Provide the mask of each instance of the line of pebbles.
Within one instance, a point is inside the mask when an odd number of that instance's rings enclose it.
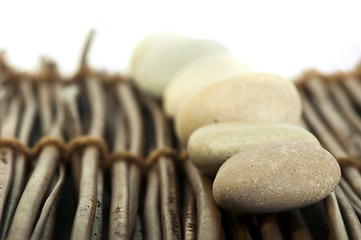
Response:
[[[55,63],[43,58],[39,74],[20,74],[9,66],[0,54],[0,105],[1,135],[0,144],[0,239],[248,239],[361,239],[361,193],[360,155],[361,131],[361,87],[359,71],[329,76],[314,72],[307,73],[296,85],[275,74],[253,72],[218,42],[204,39],[191,39],[176,33],[160,32],[148,36],[137,45],[131,60],[131,78],[93,70],[87,65],[86,58],[92,33],[85,45],[79,70],[71,79],[65,79],[58,74]],[[36,154],[29,154],[27,148],[37,148]],[[181,154],[185,149],[188,156]]]
[[[320,145],[318,141],[311,133],[300,126],[302,107],[300,97],[294,84],[277,75],[268,73],[255,73],[235,58],[217,43],[206,40],[194,40],[166,32],[160,32],[147,37],[139,44],[132,61],[132,74],[136,83],[146,91],[162,98],[165,111],[174,121],[175,131],[182,147],[186,148],[190,159],[203,173],[214,179],[212,190],[214,199],[221,208],[240,213],[269,213],[289,210],[306,206],[321,200],[334,191],[340,181],[341,173],[339,165],[334,157]]]

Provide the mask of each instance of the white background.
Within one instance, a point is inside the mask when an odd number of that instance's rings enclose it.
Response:
[[[361,2],[354,1],[210,1],[185,0],[181,1],[162,0],[126,1],[6,1],[0,0],[0,50],[5,50],[7,58],[12,65],[24,71],[36,71],[40,56],[45,55],[57,61],[60,71],[65,75],[69,75],[76,70],[83,43],[89,29],[95,29],[96,33],[89,57],[90,66],[110,71],[126,73],[131,53],[137,43],[144,35],[161,30],[170,30],[182,33],[191,37],[210,38],[220,41],[228,47],[230,51],[254,70],[277,73],[289,78],[294,77],[306,69],[315,68],[325,72],[340,70],[351,70],[361,58]]]

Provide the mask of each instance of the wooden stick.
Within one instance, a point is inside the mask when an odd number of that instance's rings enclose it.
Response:
[[[42,220],[42,214],[47,215],[46,220],[43,224],[41,238],[39,235],[39,239],[48,239],[52,238],[55,228],[56,215],[57,211],[58,204],[60,197],[60,192],[63,184],[65,180],[65,167],[63,163],[59,163],[59,173],[58,182],[55,182],[55,176],[53,179],[53,184],[51,184],[56,186],[51,188],[55,189],[53,190],[46,201],[40,216],[38,222]],[[55,100],[55,104],[57,111],[55,124],[61,128],[63,124],[65,119],[65,115],[64,106],[60,98],[61,94],[61,86],[59,81],[54,83],[53,93],[56,97]],[[46,210],[49,202],[49,210]]]
[[[157,168],[157,164],[155,166],[149,169],[146,174],[146,183],[145,198],[143,210],[144,228],[145,231],[144,234],[145,239],[162,239],[162,229],[160,209],[160,194],[159,171]],[[149,114],[149,111],[144,111],[143,119],[145,126],[145,130],[149,130],[146,132],[147,139],[145,140],[147,152],[149,152],[155,148],[155,135],[153,131],[149,131],[153,129],[153,123],[151,114]]]
[[[342,217],[340,210],[335,193],[333,192],[324,200],[327,213],[329,221],[331,233],[333,234],[334,239],[348,239],[347,231],[346,230]]]
[[[15,164],[15,168],[13,180],[11,189],[9,193],[7,202],[7,206],[4,217],[4,222],[0,237],[0,239],[5,239],[8,233],[11,222],[17,205],[24,187],[25,178],[26,172],[26,158],[24,154],[18,153],[16,157]],[[34,123],[37,109],[34,96],[31,89],[32,85],[24,79],[20,84],[20,88],[23,99],[23,104],[25,104],[25,107],[23,115],[20,126],[19,140],[24,144],[27,144],[29,140],[31,130]]]
[[[103,205],[104,183],[104,180],[103,171],[98,170],[97,183],[97,203],[94,220],[91,237],[92,240],[99,240],[103,239],[103,209],[102,211]]]
[[[31,240],[34,240],[41,239],[43,231],[47,221],[49,221],[49,215],[55,204],[55,203],[59,197],[60,191],[62,186],[65,179],[65,167],[62,163],[59,168],[59,176],[57,181],[49,196],[45,202],[41,212],[38,220],[31,236]]]
[[[340,186],[344,192],[347,196],[349,200],[350,200],[353,207],[359,217],[361,217],[361,200],[356,194],[346,180],[345,180],[343,176],[340,181]]]
[[[44,136],[48,134],[52,125],[52,110],[51,112],[52,106],[49,105],[49,99],[51,99],[50,86],[48,82],[43,82],[45,83],[38,84],[39,98],[39,109],[44,109],[44,111],[40,111],[42,132]]]
[[[148,173],[147,180],[147,187],[145,199],[144,211],[143,218],[144,216],[145,239],[162,239],[162,234],[160,216],[159,212],[160,208],[159,203],[159,175],[155,169],[150,169]]]
[[[0,125],[1,127],[3,119],[7,114],[8,108],[10,100],[15,94],[15,91],[13,86],[6,85],[2,85],[0,81],[1,86],[0,84]],[[1,131],[2,129],[0,128],[0,136],[2,135]]]
[[[120,161],[119,163],[114,165],[111,170],[112,172],[112,187],[111,196],[110,223],[109,235],[110,239],[115,239],[120,238],[129,239],[130,234],[128,225],[129,217],[129,192],[127,163],[124,161]]]
[[[251,240],[252,238],[252,236],[247,225],[246,221],[245,216],[240,216],[234,213],[230,213],[229,211],[227,218],[227,224],[231,225],[230,226],[231,238],[233,240]]]
[[[281,214],[283,218],[282,222],[286,225],[286,229],[289,235],[290,239],[295,239],[293,240],[300,239],[309,240],[313,239],[313,238],[299,210],[291,210],[293,211],[288,211]]]
[[[160,157],[158,160],[158,167],[160,179],[161,209],[161,216],[163,239],[181,239],[182,236],[180,222],[180,218],[178,206],[178,197],[176,173],[175,165],[172,159],[168,157]],[[141,96],[143,101],[149,110],[152,116],[154,124],[154,129],[156,138],[155,140],[157,149],[171,146],[168,124],[166,123],[165,118],[160,108],[153,99],[147,96]]]
[[[109,239],[129,239],[131,234],[130,233],[128,225],[129,223],[129,194],[128,171],[128,165],[126,161],[118,161],[112,164],[111,171],[111,197],[109,235]],[[116,122],[114,148],[115,151],[122,151],[126,149],[127,143],[127,138],[125,122],[124,115],[117,111],[116,114]]]
[[[120,159],[112,164],[112,194],[110,216],[110,236],[114,239],[129,239],[132,235],[135,224],[138,208],[141,178],[141,173],[138,166],[133,163],[129,164],[124,160]],[[121,82],[116,85],[116,96],[123,112],[128,125],[129,137],[129,152],[139,155],[142,154],[143,148],[142,134],[143,135],[142,119],[139,107],[133,91],[128,84]],[[121,120],[116,136],[115,151],[121,151],[125,150],[127,141],[125,134],[124,120]],[[128,170],[128,164],[129,166],[129,173]]]
[[[353,77],[350,77],[341,82],[347,91],[349,96],[350,96],[355,104],[359,107],[361,107],[361,97],[360,93],[361,91],[361,87],[360,80]]]
[[[312,93],[312,98],[316,99],[314,103],[317,107],[322,116],[324,120],[332,130],[335,135],[336,135],[339,142],[345,149],[349,155],[353,156],[357,156],[357,150],[354,142],[352,139],[353,132],[343,119],[338,111],[331,101],[330,98],[327,87],[323,81],[319,79],[310,79],[306,84],[307,89]]]
[[[269,239],[270,240],[283,239],[283,237],[277,221],[273,214],[264,214],[266,215],[262,215],[258,216],[258,220],[261,233],[263,239],[267,240]]]
[[[58,195],[53,205],[49,214],[48,219],[45,224],[41,238],[42,239],[49,239],[53,238],[54,228],[55,230],[56,217],[57,209],[60,196]]]
[[[361,198],[361,175],[358,169],[354,167],[349,166],[343,168],[343,175],[345,179],[347,179],[348,182],[352,188],[359,198]]]
[[[314,204],[310,206],[310,210],[312,213],[314,217],[312,218],[318,226],[320,229],[316,229],[320,231],[314,232],[312,233],[315,234],[316,239],[321,236],[326,236],[326,239],[330,239],[330,226],[328,222],[327,212],[325,206],[324,201],[319,201]]]
[[[136,100],[134,91],[131,89],[130,85],[122,82],[116,86],[117,95],[118,99],[125,114],[129,129],[129,150],[130,152],[138,155],[142,155],[144,143],[143,140],[143,127],[142,118],[139,105]],[[141,180],[141,173],[139,167],[132,163],[129,166],[129,197],[129,229],[132,234],[135,222],[138,210],[139,197]]]
[[[186,175],[191,185],[196,198],[197,208],[197,214],[198,226],[197,239],[202,239],[208,240],[215,239],[221,239],[222,236],[221,217],[220,211],[218,207],[213,198],[212,191],[212,184],[210,180],[201,174],[198,170],[189,159],[188,159],[183,162],[183,166],[185,170]]]
[[[60,157],[60,150],[56,147],[52,145],[47,145],[42,149],[38,158],[37,163],[27,184],[21,197],[13,218],[9,233],[9,238],[29,238],[39,209],[46,192],[59,161]],[[61,119],[58,119],[58,121],[54,123],[50,129],[49,136],[54,137],[61,138]],[[41,110],[51,112],[52,107],[50,99],[44,99],[46,103]],[[42,114],[42,116],[51,118],[51,114]],[[44,119],[43,122],[52,122],[48,119]],[[45,128],[42,132],[46,132]],[[50,97],[47,93],[46,96]],[[24,224],[25,221],[28,224]]]
[[[353,106],[350,98],[344,90],[343,90],[338,82],[334,82],[329,85],[329,87],[331,92],[334,98],[336,103],[338,106],[338,110],[343,114],[344,118],[350,122],[353,128],[357,129],[358,133],[361,133],[361,124],[360,117],[355,110]]]
[[[136,220],[134,231],[134,233],[132,239],[133,240],[141,240],[145,239],[144,236],[144,232],[143,225],[141,219],[139,215],[137,215]]]
[[[2,224],[4,211],[6,201],[12,182],[13,171],[14,165],[14,154],[13,150],[9,147],[1,147],[0,150],[0,227]],[[16,96],[11,102],[9,113],[5,119],[2,126],[0,126],[3,130],[2,131],[2,137],[7,138],[11,138],[15,137],[18,121],[19,121],[20,103],[19,99]]]
[[[183,233],[184,239],[189,240],[195,240],[197,236],[197,221],[196,210],[197,212],[196,205],[195,196],[189,183],[185,178],[184,188],[184,192],[183,221]]]
[[[73,139],[82,135],[81,122],[79,112],[77,108],[77,98],[79,94],[79,87],[76,83],[72,85],[69,85],[62,88],[62,101],[64,106],[66,127],[66,132],[69,138]],[[81,164],[80,159],[81,158],[80,153],[76,152],[71,157],[71,162],[70,160],[72,177],[74,185],[76,197],[78,198],[80,181]]]
[[[349,234],[352,239],[361,239],[361,227],[360,222],[352,206],[344,193],[340,187],[336,187],[335,194],[339,203],[340,208],[347,227]]]
[[[90,239],[92,228],[95,214],[97,199],[97,179],[99,168],[100,152],[95,146],[87,146],[84,150],[81,160],[81,166],[80,187],[78,203],[72,228],[71,239]],[[91,104],[91,127],[88,134],[93,137],[102,137],[104,131],[105,115],[104,97],[101,83],[95,76],[89,76],[86,81],[89,100]]]
[[[129,84],[121,83],[117,87],[118,98],[125,113],[129,128],[129,151],[137,155],[142,155],[143,151],[144,142],[143,141],[143,125],[142,118],[139,105],[135,97],[135,92],[131,88]],[[129,197],[129,229],[132,234],[134,227],[138,210],[139,199],[141,179],[141,173],[139,167],[135,164],[131,163],[129,166]]]
[[[349,156],[348,155],[344,149],[338,142],[335,137],[327,128],[308,99],[302,91],[300,94],[302,99],[304,114],[305,119],[310,126],[310,127],[317,136],[320,141],[324,147],[330,151],[335,157],[337,159],[342,158],[346,158]]]

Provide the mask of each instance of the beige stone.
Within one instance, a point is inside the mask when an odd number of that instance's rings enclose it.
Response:
[[[163,108],[166,114],[171,117],[174,117],[178,105],[187,94],[199,88],[214,82],[227,79],[251,72],[250,68],[238,59],[230,54],[221,52],[223,53],[213,55],[193,61],[181,70],[177,72],[167,85],[163,94]]]
[[[232,157],[223,164],[219,170],[213,184],[213,196],[218,205],[225,209],[240,213],[268,213],[282,211],[304,207],[320,200],[329,195],[338,185],[341,175],[340,168],[334,157],[328,152],[321,147],[311,143],[301,142],[291,142],[280,141],[260,145],[246,150]]]
[[[179,107],[175,119],[175,127],[176,133],[182,144],[186,146],[188,139],[193,131],[203,126],[215,123],[234,121],[249,123],[286,123],[299,124],[301,113],[301,100],[295,87],[292,83],[277,75],[268,73],[250,73],[252,74],[242,75],[234,78],[213,83],[195,91],[185,98]]]
[[[284,140],[291,141],[300,141],[309,142],[319,146],[317,138],[312,134],[303,128],[292,124],[255,124],[236,122],[226,122],[222,123],[209,125],[197,129],[191,136],[188,143],[187,150],[190,160],[199,168],[201,172],[214,178],[220,166],[228,159],[234,155],[249,148],[265,143]]]
[[[191,39],[176,33],[168,32],[157,32],[145,37],[136,47],[131,58],[130,68],[132,77],[138,86],[155,96],[161,97],[165,87],[174,74],[187,64],[194,60],[214,53],[227,51],[223,45],[215,41],[198,39]]]

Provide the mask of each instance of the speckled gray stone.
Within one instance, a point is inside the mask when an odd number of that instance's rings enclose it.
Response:
[[[201,172],[209,176],[214,177],[221,165],[228,159],[234,155],[251,147],[265,143],[275,141],[287,140],[290,141],[304,141],[319,145],[317,138],[312,134],[303,128],[292,124],[256,124],[237,122],[225,122],[223,123],[207,125],[196,130],[191,136],[188,143],[187,150],[190,160],[199,168]]]
[[[235,121],[250,123],[288,123],[299,124],[302,109],[300,97],[294,85],[289,81],[277,75],[269,73],[250,73],[252,74],[241,75],[234,78],[213,83],[195,91],[188,95],[180,105],[175,118],[176,134],[185,147],[191,134],[197,129],[203,126],[215,123]]]
[[[288,210],[303,207],[316,202],[324,198],[332,192],[338,184],[341,176],[340,168],[334,157],[328,152],[321,147],[310,143],[300,142],[290,142],[280,141],[259,145],[244,151],[232,157],[223,164],[219,170],[213,184],[213,196],[218,205],[225,209],[240,213],[268,213]]]

